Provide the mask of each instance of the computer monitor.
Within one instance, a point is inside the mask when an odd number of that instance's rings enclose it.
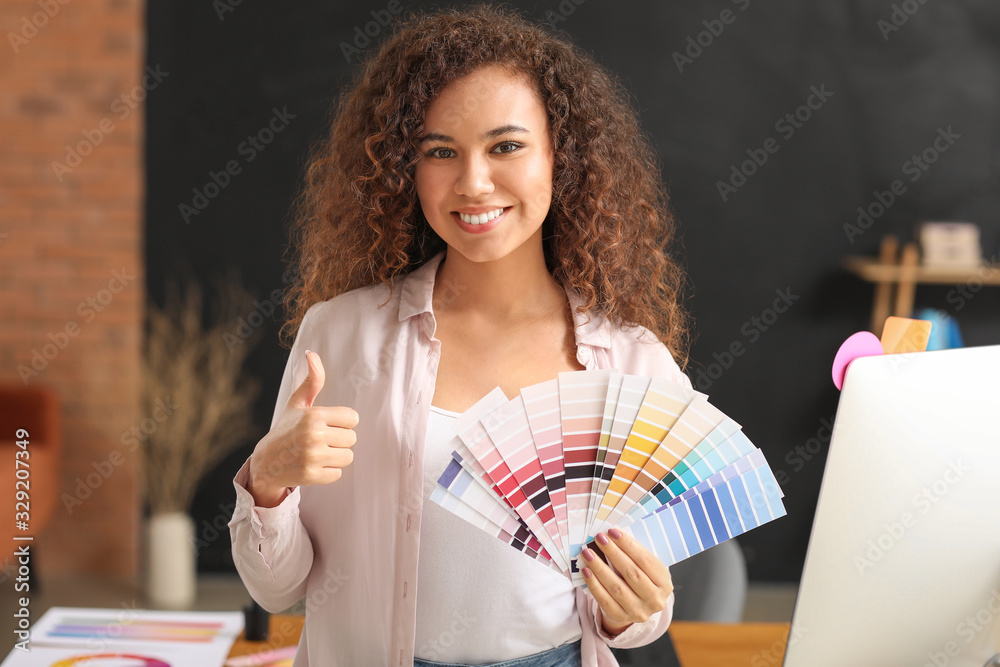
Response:
[[[850,365],[841,394],[784,661],[784,667],[984,667],[1000,649],[1000,346],[983,347],[859,358]]]

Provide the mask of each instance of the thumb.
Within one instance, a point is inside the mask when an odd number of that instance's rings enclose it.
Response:
[[[317,353],[306,350],[305,353],[309,370],[307,376],[302,383],[289,397],[287,406],[299,408],[311,407],[313,402],[325,383],[325,372],[320,358]]]

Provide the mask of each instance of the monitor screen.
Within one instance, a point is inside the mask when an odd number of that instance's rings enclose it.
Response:
[[[784,662],[785,667],[861,666],[894,667],[983,667],[1000,649],[1000,346],[860,358],[850,365],[841,395]]]

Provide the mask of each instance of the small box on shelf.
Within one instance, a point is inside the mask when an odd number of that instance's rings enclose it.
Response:
[[[975,223],[961,222],[924,222],[919,227],[918,233],[922,256],[922,265],[930,267],[955,268],[978,268],[982,263],[982,253],[979,228]]]
[[[900,249],[899,239],[890,235],[883,238],[878,257],[848,256],[844,258],[843,265],[848,271],[875,285],[875,292],[872,310],[871,332],[881,336],[884,321],[891,315],[902,317],[912,317],[916,287],[919,284],[959,284],[975,280],[981,285],[1000,285],[1000,263],[986,262],[977,254],[976,260],[970,264],[948,264],[938,265],[921,263],[916,242],[907,243]]]

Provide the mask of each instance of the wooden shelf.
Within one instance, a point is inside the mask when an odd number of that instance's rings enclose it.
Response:
[[[956,284],[978,279],[983,285],[1000,285],[1000,264],[983,263],[978,267],[960,268],[930,267],[918,265],[915,272],[916,284]],[[878,259],[869,257],[849,256],[844,259],[844,268],[871,283],[888,282],[899,282],[905,273],[899,264],[883,264]]]
[[[976,267],[961,268],[924,266],[919,264],[919,252],[915,243],[907,243],[900,254],[898,240],[893,236],[886,236],[882,241],[878,258],[851,256],[845,258],[843,264],[845,269],[867,281],[875,284],[875,293],[872,311],[871,332],[880,337],[887,316],[911,317],[914,304],[916,284],[958,284],[976,282],[981,285],[1000,285],[1000,264],[984,263]]]

